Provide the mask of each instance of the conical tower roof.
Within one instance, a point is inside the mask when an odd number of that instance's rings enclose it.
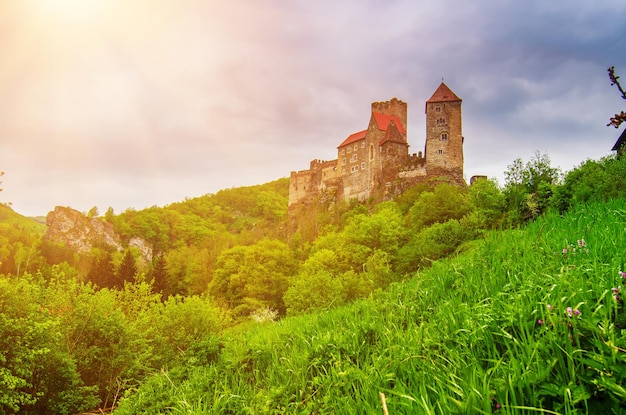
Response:
[[[442,102],[453,102],[462,101],[443,81],[440,85],[427,102],[427,103]]]

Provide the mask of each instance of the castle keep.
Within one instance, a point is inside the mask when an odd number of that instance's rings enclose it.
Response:
[[[290,173],[289,206],[312,203],[319,200],[344,200],[357,199],[361,201],[371,198],[383,200],[401,193],[405,189],[417,183],[437,177],[444,177],[457,185],[466,186],[463,176],[463,146],[461,105],[462,101],[443,81],[426,103],[426,139],[424,152],[410,154],[407,138],[407,104],[395,98],[389,101],[372,103],[370,120],[367,129],[349,135],[337,148],[337,159],[329,161],[312,160],[309,169]]]

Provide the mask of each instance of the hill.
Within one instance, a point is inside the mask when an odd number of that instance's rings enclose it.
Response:
[[[18,273],[34,264],[29,263],[34,259],[38,244],[38,242],[47,229],[45,225],[33,219],[21,215],[12,210],[7,204],[0,204],[0,274],[12,272],[15,269],[19,269]]]
[[[210,341],[219,348],[204,347],[189,355],[187,364],[155,375],[122,402],[115,414],[135,414],[168,411],[192,414],[219,413],[382,413],[380,393],[384,393],[390,414],[439,413],[519,413],[617,414],[626,412],[626,319],[621,291],[625,283],[626,199],[577,207],[565,216],[551,214],[541,217],[524,229],[488,233],[481,242],[459,256],[438,261],[405,284],[394,284],[389,290],[339,309],[284,319],[276,323],[258,323],[225,334]]]

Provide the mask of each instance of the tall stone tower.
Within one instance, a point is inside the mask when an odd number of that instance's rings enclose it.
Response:
[[[426,104],[426,136],[425,155],[428,175],[453,175],[455,180],[463,180],[463,146],[461,100],[443,81]]]

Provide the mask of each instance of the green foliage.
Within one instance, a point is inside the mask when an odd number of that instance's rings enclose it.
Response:
[[[277,240],[264,240],[250,246],[237,246],[223,252],[218,259],[216,271],[209,287],[210,293],[217,298],[225,300],[229,308],[234,310],[235,315],[242,316],[247,316],[257,309],[267,307],[277,310],[281,313],[285,312],[283,296],[288,287],[290,278],[296,273],[297,264],[287,245]]]
[[[115,267],[113,260],[113,252],[109,249],[100,249],[102,250],[95,249],[91,256],[93,263],[87,276],[87,280],[103,288],[114,288],[119,285],[120,287],[124,285],[117,282],[117,277]]]
[[[553,187],[557,184],[561,174],[559,169],[551,167],[551,161],[547,154],[542,154],[537,150],[534,156],[524,165],[522,160],[518,158],[508,167],[505,173],[505,186],[504,193],[507,199],[509,222],[514,226],[522,223],[543,213],[549,205],[553,191]]]
[[[468,188],[468,195],[469,201],[473,207],[473,210],[479,221],[483,229],[489,229],[498,225],[506,211],[506,201],[505,196],[494,181],[480,178]]]
[[[164,294],[169,295],[175,295],[179,294],[186,295],[200,294],[206,290],[210,279],[209,258],[209,252],[207,248],[201,248],[193,246],[182,246],[182,247],[169,251],[166,256],[167,273]]]
[[[44,306],[45,289],[28,274],[21,278],[17,279],[0,277],[0,366],[0,412],[5,413],[36,414],[71,414],[94,407],[97,403],[93,388],[86,387],[78,374],[75,362],[62,346],[61,321],[55,311]]]
[[[451,184],[443,183],[435,187],[433,191],[422,192],[409,211],[409,222],[412,228],[418,231],[423,228],[438,223],[442,223],[454,219],[460,219],[468,213],[472,209],[466,193],[461,189]]]
[[[510,168],[504,190],[490,180],[479,180],[466,190],[443,184],[426,183],[416,186],[391,203],[335,203],[332,194],[309,210],[292,209],[287,219],[288,179],[252,187],[227,190],[159,208],[104,214],[126,242],[134,235],[146,238],[158,253],[145,278],[129,251],[114,252],[98,246],[85,258],[70,248],[40,239],[45,228],[0,206],[0,267],[1,342],[0,357],[0,413],[70,413],[115,405],[123,394],[129,397],[118,413],[184,412],[189,413],[347,413],[380,411],[378,391],[386,392],[392,413],[489,413],[500,403],[502,414],[546,409],[559,413],[620,413],[624,387],[623,358],[625,317],[623,302],[613,300],[611,287],[622,287],[614,276],[626,266],[626,260],[617,247],[623,246],[624,202],[580,208],[581,204],[625,195],[626,160],[613,157],[583,163],[558,183],[558,171],[550,167],[548,157],[538,154],[526,165],[518,158]],[[491,234],[490,228],[508,228],[526,222],[524,231]],[[551,206],[573,213],[560,220],[549,211]],[[393,284],[419,271],[418,277],[405,285]],[[582,314],[566,318],[568,306]],[[114,269],[126,275],[116,283]],[[457,260],[441,260],[454,253]],[[161,375],[145,379],[163,368]],[[237,321],[238,327],[223,333]]]
[[[626,196],[626,182],[623,177],[626,177],[626,158],[614,156],[605,157],[597,161],[593,160],[587,160],[566,174],[562,185],[556,188],[553,198],[552,204],[562,212],[566,211],[571,207],[583,203],[594,201],[606,201],[614,198]]]
[[[309,272],[299,275],[285,293],[284,297],[284,301],[288,314],[292,315],[310,312],[339,306],[344,303],[344,296],[342,280],[328,271],[322,270],[314,272]]]
[[[115,274],[116,280],[115,278],[114,288],[122,289],[126,282],[134,282],[138,271],[135,258],[131,250],[127,249],[123,257],[122,261],[118,267]]]
[[[153,262],[152,267],[150,273],[150,279],[152,283],[153,292],[157,293],[164,294],[168,292],[168,284],[169,276],[167,268],[167,263],[164,255],[161,253],[153,258]]]
[[[44,261],[40,254],[40,240],[45,232],[45,226],[31,219],[18,214],[5,204],[0,204],[0,274],[6,274],[21,275],[28,272],[32,272],[43,265]]]
[[[159,373],[123,401],[115,414],[173,412],[200,413],[381,413],[380,392],[385,393],[389,414],[437,413],[548,413],[571,414],[598,413],[617,414],[626,412],[626,318],[623,302],[626,233],[626,199],[608,203],[582,206],[563,217],[552,213],[541,217],[523,230],[487,233],[482,242],[453,259],[439,260],[407,283],[391,285],[390,289],[346,306],[319,313],[286,318],[276,323],[247,326],[245,330],[229,333],[215,361]],[[314,262],[325,268],[333,255],[322,250],[307,272],[315,271]],[[453,220],[438,225],[459,228]],[[318,296],[323,293],[313,283],[312,292]],[[439,234],[445,244],[446,231]]]

